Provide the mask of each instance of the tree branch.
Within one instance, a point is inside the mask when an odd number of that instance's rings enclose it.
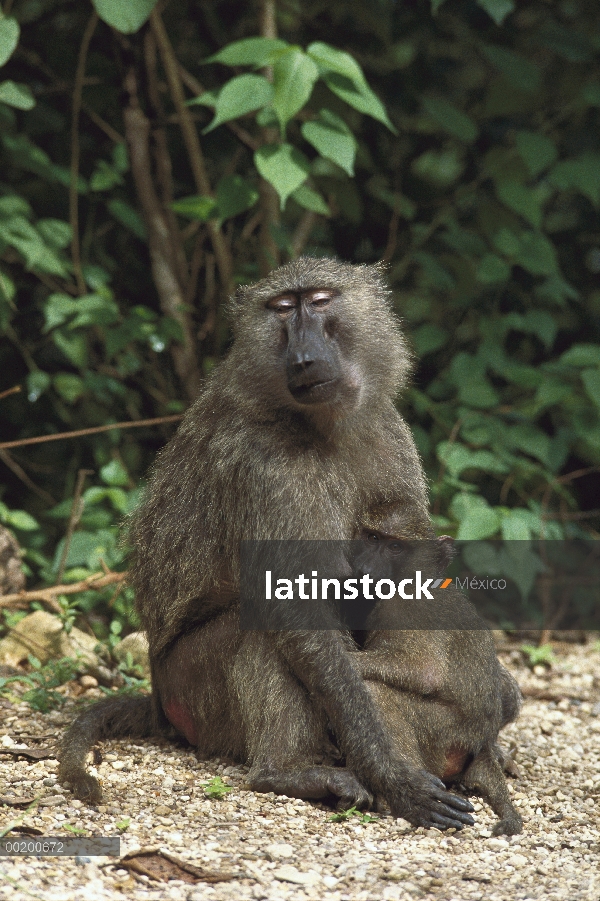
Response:
[[[213,196],[198,136],[189,109],[185,104],[185,97],[177,60],[172,48],[163,22],[156,8],[151,13],[150,22],[159,50],[172,97],[178,116],[196,187],[199,193],[206,196]],[[206,224],[212,242],[222,284],[226,293],[230,293],[233,285],[232,278],[233,268],[231,254],[221,230],[215,221],[211,220]]]
[[[79,117],[82,101],[83,80],[89,45],[98,21],[98,16],[95,10],[86,25],[79,52],[73,95],[71,139],[71,156],[69,202],[70,223],[72,235],[71,242],[72,261],[79,294],[84,295],[87,291],[83,276],[81,262],[79,232],[78,199],[79,155]]]
[[[153,278],[156,286],[162,311],[176,320],[182,329],[182,343],[174,343],[171,351],[176,371],[191,401],[196,397],[201,383],[201,376],[196,354],[196,344],[193,333],[191,318],[185,308],[184,290],[178,279],[178,266],[171,242],[167,219],[154,187],[149,146],[150,136],[150,123],[139,105],[135,72],[131,68],[125,79],[125,86],[131,100],[124,112],[125,130],[130,150],[131,169],[138,197],[148,231],[148,240]]]

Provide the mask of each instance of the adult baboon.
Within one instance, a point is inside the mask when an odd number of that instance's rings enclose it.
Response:
[[[352,636],[342,631],[240,632],[237,616],[240,542],[244,539],[353,539],[369,528],[395,534],[396,519],[410,515],[417,535],[431,535],[423,473],[411,433],[392,403],[409,370],[409,357],[378,266],[354,266],[332,260],[303,258],[282,267],[257,284],[239,290],[231,306],[234,341],[228,356],[208,380],[171,441],[158,458],[144,501],[130,527],[134,558],[131,574],[139,614],[148,636],[153,684],[152,699],[103,701],[77,720],[63,742],[60,779],[70,782],[78,796],[97,802],[100,786],[83,768],[87,749],[101,735],[147,734],[170,723],[206,756],[225,753],[250,762],[249,782],[255,789],[304,798],[338,796],[343,804],[365,806],[374,794],[385,799],[394,814],[420,826],[457,827],[472,823],[470,803],[447,791],[441,780],[401,756],[354,661]],[[327,746],[328,722],[346,759],[346,767],[334,767]]]

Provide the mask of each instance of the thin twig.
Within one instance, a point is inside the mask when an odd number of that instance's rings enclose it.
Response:
[[[40,601],[52,604],[54,609],[60,609],[55,603],[56,596],[76,594],[83,591],[94,590],[101,590],[109,585],[122,582],[127,578],[127,572],[109,572],[108,574],[102,573],[96,573],[76,583],[57,585],[42,589],[26,591],[0,596],[0,607],[8,607],[25,602]]]
[[[280,259],[280,251],[273,233],[273,227],[278,225],[280,221],[280,206],[278,194],[273,186],[265,179],[261,178],[259,182],[259,202],[262,215],[261,232],[259,246],[259,266],[261,275],[267,275],[271,269],[279,265]],[[260,10],[260,35],[268,39],[276,39],[278,35],[276,17],[276,0],[262,0]],[[261,129],[262,144],[272,144],[278,140],[278,129],[270,127]],[[267,66],[261,72],[268,81],[273,82],[273,67]]]
[[[186,297],[188,296],[187,285],[189,278],[188,267],[182,237],[175,214],[172,209],[173,197],[172,168],[165,127],[153,124],[152,132],[154,155],[156,166],[157,181],[159,186],[165,219],[168,227],[173,257],[177,266],[178,279]],[[157,72],[157,51],[156,40],[152,30],[147,29],[144,36],[144,54],[147,77],[148,96],[155,112],[155,121],[164,121],[164,110],[160,94]]]
[[[165,423],[174,422],[182,419],[183,414],[172,415],[144,420],[128,421],[116,423],[112,423],[100,426],[43,436],[39,436],[2,443],[0,445],[0,450],[58,440],[74,438],[103,432],[119,428],[123,429],[127,428],[142,427]]]
[[[301,255],[309,239],[313,228],[318,218],[318,214],[310,210],[306,210],[297,225],[291,240],[293,259],[295,259]]]
[[[80,296],[86,293],[86,287],[82,272],[80,250],[78,204],[79,154],[79,120],[82,98],[83,81],[88,50],[94,32],[98,21],[98,15],[94,10],[85,29],[79,52],[73,95],[71,141],[71,157],[69,199],[70,222],[72,234],[71,245],[73,268]]]
[[[21,392],[23,386],[19,385],[16,385],[0,393],[0,400],[4,399],[4,398],[13,394]]]
[[[12,457],[7,450],[0,449],[0,458],[5,464],[25,485],[31,491],[46,502],[54,505],[56,501],[49,493],[35,484],[23,469]]]
[[[93,470],[79,469],[73,499],[71,511],[66,532],[64,545],[59,565],[56,581],[57,584],[61,582],[63,577],[67,558],[69,551],[73,534],[84,510],[84,503],[81,497],[86,476],[93,474]]]
[[[108,123],[95,111],[85,103],[82,103],[81,108],[96,125],[100,129],[116,144],[125,143],[125,138]]]

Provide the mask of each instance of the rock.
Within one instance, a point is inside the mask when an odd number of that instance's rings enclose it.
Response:
[[[280,881],[288,882],[299,885],[317,885],[321,880],[320,876],[314,871],[302,872],[292,865],[285,865],[277,868],[273,872],[273,876]]]
[[[293,846],[287,843],[272,843],[265,848],[266,854],[273,859],[289,858],[294,856],[295,852]]]
[[[82,669],[99,670],[100,661],[96,651],[98,643],[95,638],[74,627],[67,635],[59,618],[45,611],[36,611],[23,618],[11,631],[9,635],[0,641],[0,665],[17,666],[26,661],[29,654],[34,655],[43,665],[52,659],[67,657],[81,660]]]
[[[119,662],[124,662],[130,653],[133,663],[141,667],[144,678],[150,678],[150,670],[147,638],[143,632],[135,632],[128,635],[124,638],[114,647],[112,652],[115,659]]]

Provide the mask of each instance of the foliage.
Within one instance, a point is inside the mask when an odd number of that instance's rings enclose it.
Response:
[[[78,675],[78,662],[67,657],[51,661],[42,666],[39,660],[30,655],[28,659],[32,669],[28,674],[21,674],[14,676],[0,678],[0,695],[10,697],[10,690],[8,686],[12,683],[19,683],[29,686],[19,699],[29,704],[31,708],[42,713],[46,713],[59,707],[64,703],[65,697],[55,690]]]
[[[527,644],[523,644],[520,649],[527,659],[528,665],[532,668],[537,665],[544,665],[551,666],[556,660],[553,650],[552,645],[548,644],[537,646]]]
[[[343,822],[348,821],[355,817],[358,817],[361,824],[365,824],[376,821],[379,817],[361,811],[354,806],[345,810],[341,810],[329,817],[329,820],[333,822]]]
[[[202,786],[205,796],[212,800],[222,800],[226,797],[228,793],[232,791],[233,787],[226,784],[219,775],[211,778],[207,783],[203,783]]]
[[[257,278],[271,266],[305,252],[365,262],[386,258],[393,292],[419,361],[404,406],[430,478],[437,526],[463,539],[597,536],[600,453],[600,153],[600,10],[595,0],[567,0],[552,5],[535,0],[457,0],[328,4],[317,1],[277,8],[278,36],[259,24],[255,9],[231,0],[209,5],[196,0],[157,6],[153,0],[7,1],[0,17],[0,286],[0,393],[18,384],[23,390],[0,399],[3,434],[6,441],[182,412],[229,343],[223,304],[236,283]],[[118,570],[125,565],[118,524],[135,506],[144,472],[173,427],[164,424],[149,428],[118,430],[4,451],[0,515],[25,548],[27,574],[35,581],[54,582],[60,568],[79,469],[89,470],[80,518],[68,543],[64,579],[76,580],[106,564]],[[114,622],[133,627],[131,592],[84,593],[78,606],[104,638]]]

